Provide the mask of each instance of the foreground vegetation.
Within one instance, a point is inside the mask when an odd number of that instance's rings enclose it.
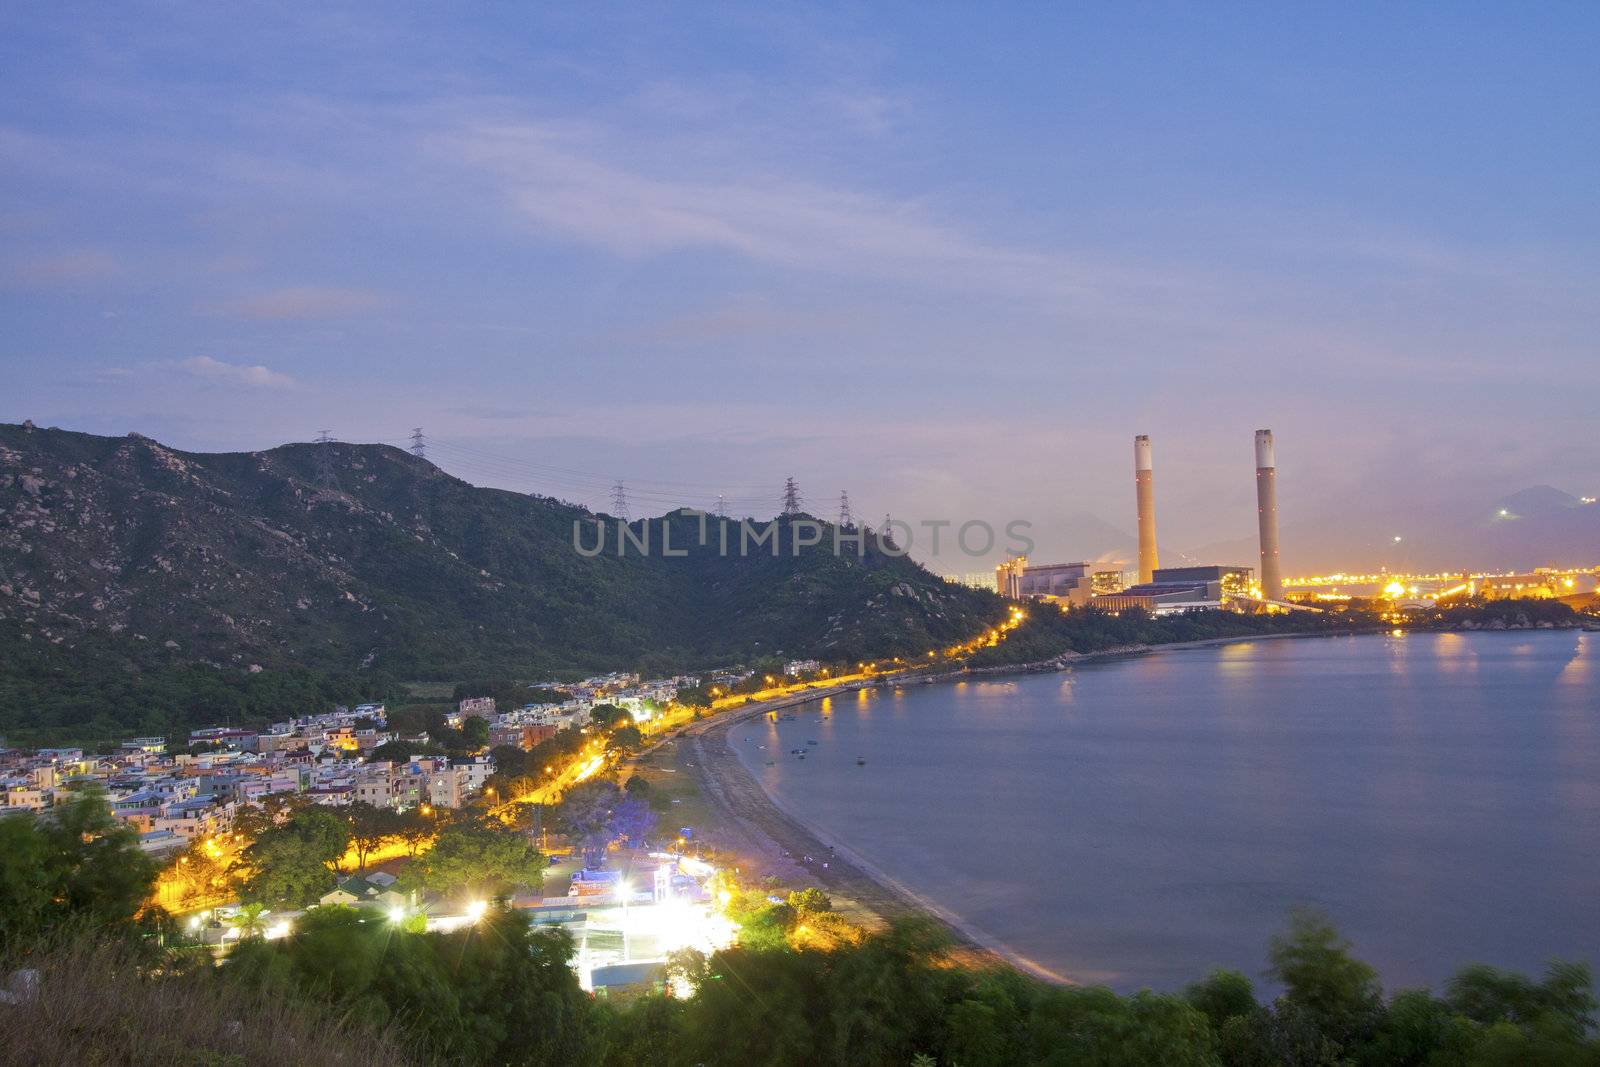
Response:
[[[1047,986],[1006,967],[975,967],[951,956],[939,927],[915,921],[870,934],[840,919],[815,889],[770,899],[765,890],[738,893],[729,913],[741,926],[740,944],[708,958],[690,951],[674,956],[669,970],[688,997],[649,993],[624,1002],[595,1001],[581,990],[569,963],[575,946],[564,933],[533,928],[524,913],[497,905],[477,924],[452,933],[428,933],[375,911],[336,906],[311,909],[286,938],[268,942],[252,929],[221,966],[146,904],[156,870],[94,797],[85,797],[46,821],[29,817],[0,821],[0,1051],[8,1062],[166,1064],[598,1064],[613,1067],[708,1064],[843,1065],[1161,1064],[1230,1067],[1351,1064],[1444,1067],[1600,1064],[1591,976],[1587,966],[1556,962],[1539,982],[1483,965],[1462,969],[1439,995],[1415,989],[1385,997],[1376,976],[1320,914],[1297,912],[1268,948],[1269,978],[1280,994],[1265,999],[1243,973],[1217,971],[1181,992],[1122,995],[1100,988]],[[286,830],[316,841],[328,827],[293,826]]]

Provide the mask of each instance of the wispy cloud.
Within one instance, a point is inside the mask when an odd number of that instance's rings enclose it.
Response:
[[[177,368],[192,376],[213,381],[255,388],[286,388],[296,384],[292,377],[259,364],[251,365],[229,363],[207,356],[199,356],[176,363]]]
[[[430,139],[439,152],[494,175],[515,212],[544,234],[561,235],[620,255],[639,257],[687,249],[720,250],[763,263],[835,273],[1050,298],[1087,295],[1113,285],[1152,283],[1154,279],[1126,276],[1105,265],[1080,263],[1067,256],[988,242],[934,216],[921,203],[760,173],[726,174],[711,178],[663,174],[613,158],[605,131],[531,121],[480,121]]]
[[[382,308],[389,301],[381,294],[370,290],[313,286],[296,286],[240,297],[215,305],[212,310],[224,314],[255,320],[278,321],[309,320],[344,317],[361,314]]]
[[[120,266],[115,256],[106,251],[98,249],[76,249],[24,260],[6,272],[11,280],[25,285],[71,283],[96,280],[118,274]]]

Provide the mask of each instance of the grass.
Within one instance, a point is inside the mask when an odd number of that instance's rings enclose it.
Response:
[[[698,834],[712,826],[715,819],[713,809],[700,790],[692,768],[684,766],[679,752],[680,741],[668,740],[636,762],[633,773],[647,781],[650,791],[651,803],[657,812],[662,827],[676,832],[681,826],[693,827]]]
[[[314,1067],[400,1067],[419,1062],[394,1035],[361,1028],[322,1008],[299,1001],[263,996],[229,984],[207,964],[187,973],[150,973],[124,945],[69,939],[33,952],[8,954],[0,965],[0,983],[15,991],[29,985],[33,993],[0,1001],[0,1061],[8,1064],[151,1067],[262,1067],[292,1064]]]

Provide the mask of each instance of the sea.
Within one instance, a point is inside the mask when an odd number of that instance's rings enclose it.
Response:
[[[870,690],[809,705],[789,719],[751,721],[732,728],[728,739],[752,774],[787,810],[1010,952],[1068,980],[1131,989],[1177,990],[1218,966],[1243,971],[1269,990],[1267,943],[1297,905],[1324,910],[1391,989],[1441,985],[1463,963],[1484,962],[1538,975],[1553,956],[1600,964],[1600,634],[1572,630],[1492,633],[1415,633],[1250,641],[1101,661],[1063,672]]]

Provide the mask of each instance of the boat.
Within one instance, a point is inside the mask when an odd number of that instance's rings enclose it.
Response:
[[[820,743],[816,740],[813,739],[806,742],[808,746],[815,746]]]
[[[858,766],[864,766],[866,763],[865,757],[857,756],[856,762]]]

